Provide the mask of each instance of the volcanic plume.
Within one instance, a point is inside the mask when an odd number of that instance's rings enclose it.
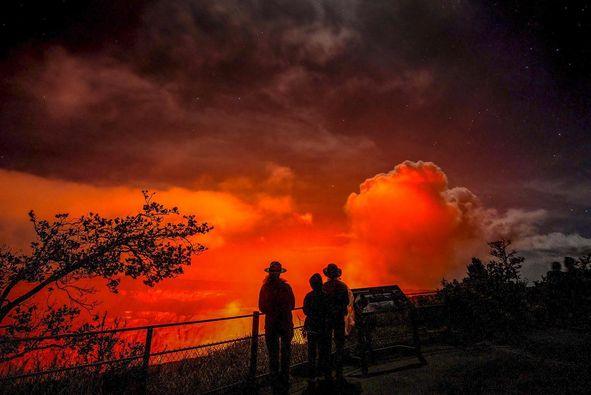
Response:
[[[350,221],[350,260],[347,270],[356,284],[373,284],[400,283],[406,287],[423,288],[436,287],[443,277],[454,274],[464,262],[461,258],[472,252],[482,233],[481,211],[475,196],[465,188],[449,188],[446,174],[433,163],[404,161],[388,173],[380,174],[366,180],[361,184],[359,193],[352,193],[347,200],[345,208]]]

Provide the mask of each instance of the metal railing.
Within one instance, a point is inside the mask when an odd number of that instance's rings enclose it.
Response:
[[[201,392],[210,392],[237,385],[255,383],[257,379],[268,374],[267,367],[267,355],[264,341],[260,341],[264,334],[261,328],[261,312],[255,311],[253,313],[233,316],[189,321],[138,326],[24,338],[12,338],[11,341],[21,343],[66,340],[73,338],[96,338],[126,334],[136,333],[135,342],[141,338],[141,352],[136,352],[130,355],[120,355],[116,358],[83,363],[76,361],[69,366],[51,366],[23,369],[15,374],[15,370],[6,369],[2,371],[0,363],[0,390],[11,386],[25,388],[27,392],[34,392],[36,386],[42,385],[47,392],[48,383],[56,386],[65,385],[87,385],[89,376],[96,385],[112,385],[120,380],[128,387],[130,376],[134,381],[133,386],[148,391],[152,388],[183,393],[194,391],[196,387]],[[155,341],[159,333],[167,329],[176,329],[180,335],[180,328],[197,327],[231,321],[235,323],[240,320],[250,320],[250,325],[241,325],[250,329],[242,336],[197,344],[191,344],[169,349],[166,339],[156,348]],[[292,365],[302,364],[307,359],[305,341],[302,335],[302,326],[298,324],[295,328],[292,356]],[[434,296],[435,291],[407,294],[412,301],[427,300]],[[77,383],[72,384],[72,380],[85,381],[83,384]],[[422,307],[419,302],[417,308],[429,307],[429,303]],[[185,331],[186,336],[190,341],[191,336]],[[104,380],[96,380],[97,376]]]

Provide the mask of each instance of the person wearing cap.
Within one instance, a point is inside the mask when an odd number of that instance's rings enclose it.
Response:
[[[330,355],[331,349],[331,337],[334,341],[336,350],[334,363],[336,372],[336,377],[338,381],[343,381],[343,357],[345,337],[345,318],[348,312],[349,298],[349,289],[347,285],[339,279],[342,274],[341,270],[335,263],[330,263],[323,271],[328,280],[323,284],[323,291],[326,296],[326,303],[327,309],[326,322],[327,350],[328,354],[326,358]],[[332,374],[330,366],[325,371],[326,380],[332,380]]]
[[[291,344],[294,334],[292,315],[292,311],[295,306],[295,298],[291,286],[279,276],[287,270],[281,266],[281,262],[274,261],[265,270],[268,274],[261,288],[259,296],[259,309],[265,316],[265,340],[268,352],[270,372],[273,380],[274,390],[279,386],[289,387],[289,371],[291,351]],[[281,344],[281,357],[279,356],[280,346]]]

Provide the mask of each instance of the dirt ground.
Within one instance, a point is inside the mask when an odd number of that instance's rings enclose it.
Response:
[[[501,393],[522,394],[591,393],[590,371],[591,353],[591,338],[588,334],[558,329],[532,332],[517,345],[512,346],[486,343],[482,343],[466,347],[457,347],[449,345],[434,345],[424,348],[424,355],[427,361],[427,365],[421,365],[415,357],[407,357],[392,355],[382,357],[371,367],[368,375],[364,377],[358,368],[350,366],[345,369],[346,379],[349,384],[346,393],[380,394],[429,394],[436,393],[459,394],[496,394]],[[307,394],[305,379],[294,377],[290,391],[291,394]],[[336,393],[334,386],[323,386],[314,393]],[[267,387],[262,393],[272,393]]]

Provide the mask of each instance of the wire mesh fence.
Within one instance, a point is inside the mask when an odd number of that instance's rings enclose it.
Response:
[[[250,337],[184,349],[170,350],[154,353],[151,357],[148,375],[148,386],[149,392],[159,393],[164,392],[186,393],[191,391],[206,392],[226,386],[236,385],[247,381],[249,368],[251,339]]]
[[[262,315],[257,312],[246,315],[197,321],[127,328],[26,339],[11,339],[18,342],[35,342],[37,349],[7,363],[0,364],[0,393],[110,393],[114,392],[187,393],[208,393],[252,383],[268,374],[268,356],[265,344]],[[396,344],[413,345],[412,331],[409,331],[408,318],[397,314],[376,314],[372,334],[372,347],[378,348]],[[307,359],[307,348],[302,329],[303,315],[297,308],[294,314],[295,325],[291,361],[292,366],[304,364]],[[423,311],[437,317],[435,306],[440,306],[432,293],[410,298]],[[360,345],[358,333],[354,329],[346,341],[347,352],[352,356],[360,355]],[[425,320],[432,322],[432,317]]]

